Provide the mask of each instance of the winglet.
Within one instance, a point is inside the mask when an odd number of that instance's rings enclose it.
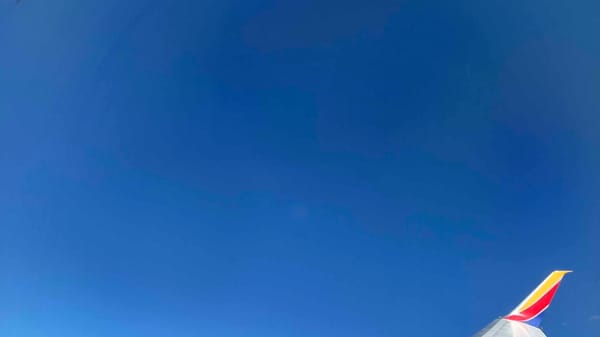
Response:
[[[508,315],[504,318],[510,320],[523,322],[533,326],[539,327],[541,320],[541,315],[549,306],[552,301],[564,275],[573,271],[560,270],[552,272],[535,290]]]

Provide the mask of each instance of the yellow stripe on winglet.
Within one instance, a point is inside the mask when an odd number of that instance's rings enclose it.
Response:
[[[564,275],[573,271],[559,270],[551,273],[528,297],[516,310],[521,311],[525,310],[531,306],[535,303],[554,286],[561,281]]]

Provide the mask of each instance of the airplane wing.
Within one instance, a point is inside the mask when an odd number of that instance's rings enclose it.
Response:
[[[547,337],[538,326],[540,326],[543,312],[548,308],[563,278],[569,271],[558,270],[553,272],[507,316],[496,320],[472,337]]]

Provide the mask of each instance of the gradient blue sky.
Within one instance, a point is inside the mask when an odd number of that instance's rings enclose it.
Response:
[[[450,1],[334,0],[286,1],[264,0],[159,1],[74,0],[56,1],[24,0],[18,6],[7,0],[0,7],[0,335],[15,337],[127,336],[326,337],[469,336],[496,317],[509,312],[551,269],[573,268],[544,322],[550,337],[591,337],[600,334],[600,202],[600,45],[597,1]]]

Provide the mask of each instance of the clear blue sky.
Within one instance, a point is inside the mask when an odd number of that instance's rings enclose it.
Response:
[[[61,1],[24,0],[18,5],[6,0],[0,6],[0,335],[15,337],[71,337],[92,336],[329,337],[468,336],[514,306],[553,268],[575,269],[566,279],[543,325],[551,337],[591,337],[600,334],[600,150],[600,26],[598,1],[458,1],[326,0],[292,1],[258,0],[164,1],[69,0]]]

